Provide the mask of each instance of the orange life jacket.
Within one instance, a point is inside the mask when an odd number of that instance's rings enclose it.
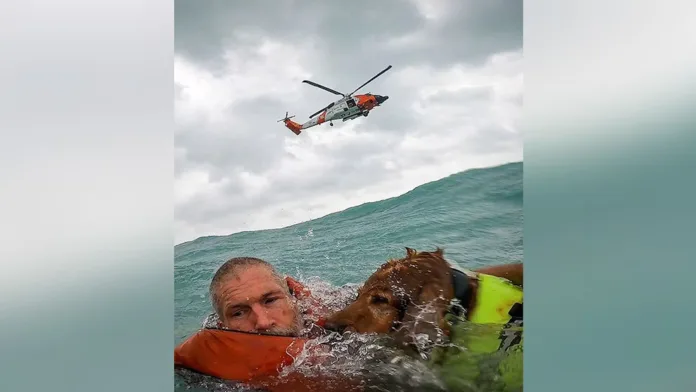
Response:
[[[174,362],[175,366],[189,369],[207,375],[227,380],[232,380],[273,391],[322,391],[337,390],[350,391],[359,390],[359,380],[340,380],[334,383],[326,379],[312,379],[299,374],[293,374],[280,378],[278,376],[281,369],[292,364],[295,358],[302,350],[308,339],[299,337],[272,336],[253,333],[212,329],[202,329],[177,346],[174,351]],[[311,296],[311,292],[298,282],[291,278],[285,278],[294,296],[312,301],[319,307],[323,306]]]

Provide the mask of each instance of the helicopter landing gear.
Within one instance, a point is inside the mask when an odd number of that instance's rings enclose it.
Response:
[[[333,124],[334,123],[330,122],[330,126],[333,126]]]
[[[364,117],[367,117],[369,113],[369,111],[365,111],[362,113]]]

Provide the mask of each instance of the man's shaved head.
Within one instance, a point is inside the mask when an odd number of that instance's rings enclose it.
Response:
[[[248,257],[238,257],[226,261],[218,270],[213,277],[209,288],[212,305],[222,325],[227,329],[268,334],[291,336],[297,336],[301,333],[302,325],[302,319],[298,308],[291,294],[286,281],[273,267],[270,263],[258,258]]]
[[[262,267],[268,269],[269,271],[288,295],[290,294],[289,289],[285,280],[275,269],[271,264],[264,260],[252,257],[237,257],[228,260],[221,265],[213,277],[209,288],[209,292],[213,308],[220,318],[222,317],[221,300],[219,293],[220,286],[224,281],[237,276],[243,271],[251,267]]]

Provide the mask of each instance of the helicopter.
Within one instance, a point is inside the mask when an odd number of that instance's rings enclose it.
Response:
[[[284,122],[286,127],[299,136],[302,130],[319,125],[328,121],[331,127],[333,125],[333,121],[342,120],[343,122],[355,119],[361,116],[367,117],[371,110],[385,102],[389,97],[367,93],[353,96],[353,94],[372,81],[393,67],[390,65],[349,94],[345,94],[308,80],[303,80],[302,82],[335,94],[342,96],[342,98],[329,104],[310,116],[310,120],[302,124],[290,120],[293,116],[288,117],[287,111],[285,117],[277,122]]]

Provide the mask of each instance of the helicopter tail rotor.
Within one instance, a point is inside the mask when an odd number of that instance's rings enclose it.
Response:
[[[288,112],[286,112],[286,114],[284,118],[277,121],[278,122],[285,122],[285,121],[295,117],[295,115],[288,117]]]
[[[278,122],[284,122],[286,127],[291,130],[291,131],[297,135],[300,135],[302,126],[299,124],[295,122],[290,120],[291,118],[296,117],[294,115],[288,117],[288,112],[286,112],[286,114],[284,118],[277,121]]]

